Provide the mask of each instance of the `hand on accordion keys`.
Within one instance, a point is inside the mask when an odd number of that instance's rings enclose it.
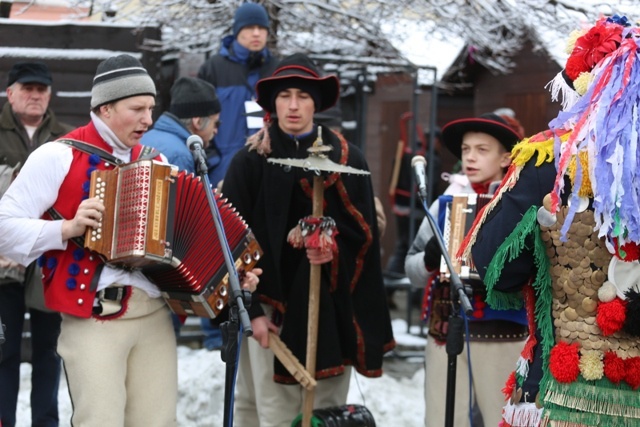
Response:
[[[426,244],[424,250],[424,263],[427,270],[431,272],[437,270],[441,262],[442,253],[436,237],[432,236]]]
[[[62,239],[66,240],[83,235],[88,227],[97,228],[100,226],[99,221],[104,213],[105,209],[104,203],[98,197],[94,197],[83,200],[80,204],[73,219],[69,220],[64,220],[62,226]]]

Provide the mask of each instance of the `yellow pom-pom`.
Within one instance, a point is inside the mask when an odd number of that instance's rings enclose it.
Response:
[[[582,36],[587,32],[583,30],[575,30],[570,33],[568,40],[567,41],[567,42],[565,50],[567,54],[571,54],[575,46],[576,40]]]
[[[603,376],[604,364],[602,359],[603,357],[602,353],[594,350],[590,350],[585,352],[584,352],[580,358],[579,366],[582,376],[588,381],[601,379]]]
[[[580,96],[584,95],[587,91],[590,85],[593,80],[593,76],[587,72],[583,72],[574,80],[573,85],[576,91]]]

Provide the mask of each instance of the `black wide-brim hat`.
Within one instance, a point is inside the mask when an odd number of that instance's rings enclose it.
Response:
[[[480,132],[485,133],[494,137],[504,146],[507,151],[511,151],[512,147],[521,139],[518,134],[506,121],[496,114],[490,113],[486,113],[476,118],[468,118],[455,120],[446,124],[442,130],[442,142],[457,158],[461,159],[461,147],[464,134],[468,132]]]
[[[310,93],[314,99],[316,112],[327,110],[337,103],[339,95],[339,82],[335,74],[322,77],[313,62],[305,54],[295,53],[283,59],[271,76],[259,80],[256,85],[257,103],[266,111],[273,113],[274,109],[273,101],[278,92],[288,88],[299,88]]]

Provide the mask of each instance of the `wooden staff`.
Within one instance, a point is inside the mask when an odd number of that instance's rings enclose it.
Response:
[[[317,384],[314,378],[307,372],[305,368],[298,360],[281,340],[278,335],[270,331],[269,334],[269,346],[279,360],[293,377],[306,389],[313,389]]]
[[[321,276],[321,265],[313,264],[310,267],[310,281],[308,315],[307,341],[306,356],[306,369],[315,380],[316,365],[319,307]],[[315,176],[313,183],[312,216],[318,218],[323,216],[324,182],[322,176]],[[311,420],[314,404],[315,388],[310,389],[305,389],[303,400],[303,410],[302,427],[311,427]]]

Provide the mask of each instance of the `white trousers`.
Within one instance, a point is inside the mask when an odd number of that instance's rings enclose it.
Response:
[[[503,407],[506,403],[502,390],[509,376],[514,370],[525,340],[510,342],[470,342],[474,398],[478,407],[482,414],[485,427],[497,427],[502,419],[501,415]],[[425,427],[442,427],[445,423],[448,363],[448,358],[445,345],[438,345],[430,335],[425,350]],[[469,365],[467,357],[467,347],[466,342],[462,352],[456,359],[456,374],[454,418],[453,426],[458,427],[470,427],[469,416]]]
[[[298,385],[285,385],[274,382],[273,378],[274,372],[273,365],[275,356],[270,349],[263,349],[255,339],[246,337],[242,340],[235,394],[235,404],[234,425],[242,427],[290,427],[292,422],[302,411],[304,388]],[[314,398],[314,408],[326,408],[344,405],[347,398],[352,368],[347,366],[343,375],[326,379],[318,380]]]
[[[176,342],[169,311],[162,298],[151,298],[143,291],[133,288],[127,310],[122,317],[110,320],[85,319],[63,314],[60,337],[58,343],[58,351],[63,361],[73,408],[72,425],[79,427],[141,427],[146,426],[165,427],[176,426],[177,382],[177,357]]]

